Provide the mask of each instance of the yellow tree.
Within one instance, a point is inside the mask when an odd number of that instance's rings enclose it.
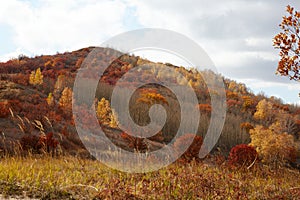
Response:
[[[43,82],[43,76],[41,72],[41,70],[39,67],[36,71],[35,76],[35,81],[37,85],[41,85]]]
[[[117,115],[113,109],[112,108],[112,112],[111,112],[109,117],[110,119],[110,121],[109,126],[115,128],[118,126],[118,119]]]
[[[35,71],[32,71],[29,77],[29,82],[31,85],[35,85]]]
[[[252,107],[254,103],[254,100],[249,96],[242,96],[242,98],[244,101],[243,105],[243,109],[246,110]]]
[[[102,98],[99,102],[98,100],[97,109],[97,116],[101,124],[115,128],[118,126],[118,122],[116,113],[111,109],[109,101],[104,98]]]
[[[231,81],[228,86],[228,88],[230,91],[237,92],[237,83],[233,81]]]
[[[54,103],[54,98],[52,94],[53,93],[49,93],[47,99],[46,100],[49,106],[52,106]]]
[[[60,99],[59,100],[59,106],[66,110],[67,111],[71,111],[72,109],[72,90],[70,88],[66,87],[63,91]]]
[[[265,99],[264,99],[260,101],[259,102],[256,107],[256,112],[254,114],[254,118],[263,122],[263,124],[267,124],[271,123],[275,116],[274,115],[273,108],[273,104]]]
[[[43,84],[43,76],[41,72],[41,70],[39,67],[36,71],[32,71],[29,78],[29,83],[33,85],[39,85]]]
[[[294,140],[292,136],[286,133],[279,133],[278,123],[274,123],[268,128],[259,125],[254,128],[250,130],[250,135],[251,141],[250,145],[256,148],[256,150],[262,158],[262,161],[268,164],[273,164],[276,168],[278,165],[282,165],[288,162],[294,161],[295,157],[296,147]]]
[[[137,100],[137,102],[144,103],[149,104],[147,105],[158,104],[160,103],[168,105],[168,102],[165,97],[155,91],[143,90],[140,95],[140,96]]]

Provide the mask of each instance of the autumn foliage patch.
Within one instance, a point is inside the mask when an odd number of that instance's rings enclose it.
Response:
[[[257,159],[258,155],[254,147],[250,146],[246,144],[241,144],[232,148],[229,155],[228,159],[230,164],[234,166],[245,166],[247,167],[251,165]]]
[[[186,134],[181,136],[175,141],[174,146],[175,150],[178,152],[180,152],[184,147],[188,146],[188,142],[190,142],[192,138],[194,138],[192,143],[189,147],[180,158],[186,161],[190,161],[194,159],[198,159],[199,157],[199,152],[203,143],[203,138],[200,136],[193,134]]]
[[[5,102],[0,102],[0,118],[4,118],[8,116],[9,115],[9,111],[8,104]]]
[[[38,153],[45,152],[49,153],[56,149],[57,148],[59,143],[58,140],[53,137],[54,136],[52,132],[46,133],[48,134],[38,136],[34,135],[26,135],[21,138],[20,142],[21,146],[24,151],[30,151],[33,153]]]

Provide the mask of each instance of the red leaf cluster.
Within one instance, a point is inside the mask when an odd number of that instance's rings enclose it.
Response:
[[[190,142],[192,138],[194,138],[192,143],[189,147],[184,153],[181,157],[183,160],[187,161],[191,161],[194,159],[198,159],[199,157],[198,155],[200,150],[203,143],[203,138],[200,136],[193,134],[192,134],[188,133],[190,134],[185,134],[181,136],[175,141],[174,146],[175,150],[178,152],[180,152],[184,146],[185,147],[186,147],[188,142]]]
[[[255,149],[255,148],[246,144],[241,144],[232,148],[229,155],[228,159],[230,164],[234,166],[244,166],[248,167],[250,165],[257,159],[258,155],[258,154]]]
[[[59,143],[58,140],[53,137],[53,132],[49,132],[48,134],[44,135],[37,136],[35,135],[26,135],[21,138],[20,142],[21,146],[24,151],[31,151],[34,153],[41,153],[42,149],[43,150],[49,153],[50,152],[56,149]]]
[[[6,102],[0,102],[0,118],[6,118],[8,116],[10,111],[9,112],[8,103]]]

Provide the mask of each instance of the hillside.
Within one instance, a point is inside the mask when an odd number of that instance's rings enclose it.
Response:
[[[76,51],[53,55],[44,55],[31,58],[22,55],[5,63],[0,63],[0,129],[2,136],[0,147],[3,151],[13,152],[17,144],[21,144],[22,148],[32,148],[39,152],[38,141],[41,133],[45,135],[49,141],[49,148],[56,148],[57,143],[65,153],[88,155],[77,134],[72,117],[72,106],[69,99],[68,91],[72,92],[75,76],[85,58],[94,48],[90,47]],[[219,152],[226,155],[234,145],[250,143],[249,130],[257,125],[269,126],[277,120],[279,113],[284,117],[286,126],[284,131],[293,136],[296,142],[299,138],[300,128],[300,108],[293,105],[283,104],[281,100],[274,97],[268,98],[262,95],[254,95],[247,86],[229,79],[222,77],[225,85],[227,100],[227,112],[225,124],[220,138],[215,148]],[[138,89],[133,95],[130,109],[133,119],[139,124],[144,125],[149,123],[149,116],[145,114],[152,104],[159,103],[165,107],[168,116],[167,121],[161,132],[157,135],[142,141],[150,151],[160,148],[163,144],[171,141],[178,128],[180,113],[178,109],[178,103],[174,94],[164,87],[150,84]],[[99,101],[103,98],[110,100],[113,89],[118,80],[131,69],[138,65],[145,64],[152,65],[152,62],[133,55],[125,55],[113,61],[111,65],[106,69],[99,83],[95,98]],[[211,101],[209,92],[199,72],[172,65],[168,63],[158,63],[159,69],[170,67],[181,73],[195,90],[199,105],[197,109],[201,110],[201,121],[197,133],[204,138],[209,124],[211,112]],[[130,151],[136,148],[134,139],[126,137],[120,129],[99,121],[107,136],[117,145]],[[272,113],[266,120],[260,120],[253,115],[257,112],[257,104],[265,98],[272,106]],[[131,77],[128,87],[138,81],[152,79],[146,74],[141,74],[141,76]],[[209,77],[221,76],[209,71],[203,71],[202,74]],[[154,95],[154,101],[149,103],[146,97],[146,93]],[[158,70],[157,74],[161,76],[167,76],[163,70]],[[181,80],[174,80],[177,84]]]

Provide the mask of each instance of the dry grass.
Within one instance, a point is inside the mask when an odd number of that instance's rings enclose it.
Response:
[[[286,168],[273,171],[266,166],[256,166],[250,170],[234,170],[224,166],[210,165],[205,163],[175,164],[155,172],[143,174],[129,174],[110,169],[96,161],[71,157],[65,157],[53,158],[49,156],[39,157],[31,156],[25,158],[19,157],[5,157],[0,159],[0,190],[3,195],[11,196],[15,195],[41,199],[277,199],[281,198],[288,199],[297,199],[300,195],[300,180],[299,171],[291,170]]]

